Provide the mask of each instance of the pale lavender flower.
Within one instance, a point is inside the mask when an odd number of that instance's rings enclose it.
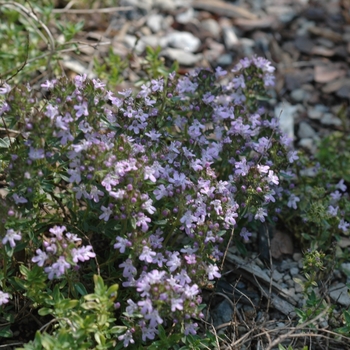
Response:
[[[271,184],[272,183],[276,185],[280,184],[279,183],[279,180],[277,176],[273,174],[275,173],[271,170],[269,170],[267,178],[269,183]]]
[[[180,298],[172,298],[171,301],[171,311],[174,312],[177,310],[183,310],[183,300]]]
[[[12,249],[13,248],[16,246],[16,245],[15,241],[17,240],[18,241],[22,239],[21,232],[17,232],[12,229],[8,229],[5,236],[2,240],[2,243],[5,245],[8,241]]]
[[[211,264],[207,266],[207,270],[208,278],[209,280],[213,280],[215,278],[220,278],[221,276],[219,269],[216,265]]]
[[[118,340],[123,341],[124,348],[126,348],[130,345],[128,344],[134,344],[135,342],[133,338],[132,339],[132,334],[130,330],[128,330],[122,335],[118,336]]]
[[[28,201],[27,199],[23,197],[18,195],[19,194],[14,193],[12,196],[12,197],[14,200],[16,204],[20,204],[27,203]]]
[[[241,161],[235,163],[235,167],[237,170],[235,172],[236,175],[240,175],[244,176],[248,174],[249,170],[249,165],[247,165],[245,156],[243,157]]]
[[[264,174],[263,173],[267,174],[269,170],[270,167],[267,165],[257,165],[257,168],[260,174]]]
[[[297,156],[297,151],[290,151],[287,156],[290,163],[293,163],[294,161],[299,159],[298,154]]]
[[[149,214],[154,214],[156,210],[156,208],[152,205],[153,203],[152,199],[148,199],[148,200],[144,202],[141,206],[143,210],[145,210],[149,212]]]
[[[143,327],[141,328],[142,332],[142,340],[145,341],[148,339],[146,338],[153,340],[155,337],[156,332],[157,334],[157,330],[154,328],[147,327]]]
[[[82,115],[87,116],[88,116],[88,105],[86,101],[85,101],[80,105],[74,105],[74,109],[78,112],[76,112],[76,115],[79,119]]]
[[[5,82],[5,83],[1,85],[0,91],[0,95],[4,95],[11,91],[11,86]]]
[[[49,229],[49,232],[54,235],[56,236],[57,240],[59,240],[59,241],[63,239],[63,232],[66,231],[66,227],[64,226],[59,226],[55,225],[54,227]]]
[[[348,231],[348,229],[350,225],[350,223],[347,222],[343,219],[341,219],[339,223],[338,228],[342,230],[345,233],[349,232]]]
[[[92,186],[91,189],[90,194],[91,200],[92,198],[95,203],[99,202],[99,196],[104,196],[104,193],[95,186]]]
[[[139,212],[137,216],[136,226],[141,227],[142,232],[147,232],[149,227],[148,224],[150,221],[151,223],[151,219],[145,215],[143,214],[145,213]]]
[[[196,330],[197,326],[198,328],[198,324],[196,323],[189,323],[185,324],[185,326],[184,333],[186,336],[190,334],[195,335],[197,333]]]
[[[151,313],[153,310],[153,306],[152,301],[148,298],[144,299],[146,300],[142,300],[137,303],[137,305],[141,308],[140,311],[143,315],[145,315]]]
[[[344,192],[346,191],[347,187],[344,183],[344,179],[341,179],[336,186],[336,188],[337,188]]]
[[[68,241],[72,243],[77,242],[79,242],[83,240],[76,235],[78,234],[73,234],[69,232],[68,231],[65,235]]]
[[[153,259],[156,255],[156,252],[152,251],[148,246],[144,246],[142,252],[139,257],[139,260],[144,261],[150,263],[152,263]]]
[[[293,194],[291,194],[288,200],[287,206],[291,208],[297,209],[297,202],[301,201],[299,200],[301,199],[297,196]]]
[[[330,195],[335,202],[339,201],[341,199],[342,195],[338,190],[336,191],[331,193]]]
[[[101,209],[103,213],[99,216],[99,219],[106,221],[108,221],[110,216],[112,213],[112,211],[110,207],[104,207],[102,204]]]
[[[258,208],[258,209],[254,217],[255,220],[260,220],[261,222],[265,222],[265,216],[267,216],[267,214],[266,209],[262,208]]]
[[[173,253],[169,253],[168,261],[166,264],[169,268],[170,272],[174,272],[177,268],[181,266],[181,261],[179,257],[178,258],[179,252],[171,252]]]
[[[126,278],[130,278],[137,274],[137,269],[133,266],[132,261],[131,259],[127,259],[126,261],[119,265],[119,267],[124,267],[123,274],[123,276]]]
[[[46,252],[41,251],[41,249],[37,249],[36,252],[37,255],[32,258],[32,262],[37,263],[37,265],[41,267],[43,266],[45,262],[49,257],[46,253]]]
[[[66,261],[64,256],[60,256],[56,262],[51,266],[49,266],[44,269],[47,274],[48,274],[48,278],[51,280],[56,277],[58,278],[59,277],[63,275],[67,269],[69,269],[71,265]]]
[[[96,254],[92,251],[93,247],[89,245],[88,246],[84,246],[77,248],[73,248],[71,251],[72,255],[72,259],[76,264],[79,261],[83,262],[96,257]]]
[[[132,316],[137,310],[138,312],[138,305],[133,301],[130,299],[128,299],[127,302],[129,306],[126,307],[126,312],[128,316]]]
[[[253,234],[247,230],[246,227],[243,227],[240,233],[240,235],[244,240],[245,241],[249,241],[249,237]]]
[[[36,149],[32,147],[30,147],[30,150],[28,155],[31,160],[36,160],[45,158],[45,153],[44,149]]]
[[[339,206],[335,207],[334,208],[331,204],[330,206],[329,204],[327,212],[328,213],[332,216],[336,216],[339,208]]]
[[[126,248],[130,247],[133,244],[128,240],[119,236],[117,236],[116,239],[117,243],[114,244],[114,248],[117,249],[119,249],[120,253],[124,253]]]
[[[10,293],[6,293],[2,291],[0,291],[0,306],[5,304],[9,302],[10,295],[8,294]]]
[[[154,309],[154,310],[145,316],[145,319],[149,320],[150,327],[154,328],[156,329],[158,325],[163,323],[163,319],[159,316],[158,310]]]

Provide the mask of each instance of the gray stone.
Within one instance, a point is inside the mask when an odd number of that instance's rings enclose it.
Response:
[[[228,66],[232,64],[233,60],[232,55],[228,53],[226,54],[220,55],[220,56],[217,60],[217,65],[222,66]]]
[[[293,256],[293,260],[297,262],[299,262],[299,260],[301,260],[303,256],[302,253],[294,253]]]
[[[290,269],[290,272],[291,276],[294,276],[298,274],[299,273],[299,269],[296,267],[294,267]]]
[[[233,28],[231,27],[226,27],[226,26],[222,28],[224,41],[225,45],[227,49],[231,49],[237,47],[237,46],[240,42]]]
[[[331,287],[330,290],[330,294],[329,292],[330,297],[333,301],[338,303],[342,305],[347,307],[350,306],[350,297],[348,291],[348,287],[343,283],[337,283],[337,284]]]
[[[164,45],[161,41],[159,37],[155,35],[149,35],[147,36],[143,36],[140,40],[141,42],[145,44],[145,46],[157,47],[158,46],[164,47]]]
[[[325,125],[330,125],[341,126],[342,124],[342,120],[330,113],[325,113],[321,119],[321,123]]]
[[[314,154],[317,150],[315,143],[313,138],[302,138],[298,143],[299,146],[304,148]]]
[[[195,64],[200,61],[203,57],[203,55],[201,54],[194,54],[180,49],[172,48],[167,48],[161,52],[161,56],[165,56],[171,59],[172,60],[176,60],[180,63],[179,64],[187,66],[191,66]]]
[[[211,318],[212,316],[214,326],[216,327],[222,324],[230,322],[232,319],[233,311],[234,311],[231,303],[226,299],[225,299],[215,307],[211,312]]]
[[[302,102],[308,98],[310,94],[303,89],[296,89],[292,91],[290,97],[296,102]]]
[[[164,17],[160,14],[151,14],[148,18],[146,24],[147,22],[147,26],[151,29],[153,33],[157,33],[162,29],[162,25]]]
[[[274,114],[276,118],[279,118],[281,130],[290,138],[294,141],[294,117],[300,108],[296,105],[292,105],[287,102],[282,102],[276,106],[274,110]]]
[[[201,43],[200,39],[194,36],[192,33],[188,32],[181,32],[175,31],[170,33],[166,36],[166,37],[168,44],[169,45],[175,48],[181,49],[186,51],[189,52],[194,52],[200,47]]]
[[[189,7],[185,12],[179,13],[176,17],[177,22],[180,23],[184,24],[188,23],[193,20],[194,16],[194,11],[193,7]]]
[[[220,38],[221,28],[217,21],[213,19],[209,18],[202,21],[201,24],[202,28],[211,33],[214,38]]]
[[[298,136],[300,138],[313,138],[316,136],[316,132],[309,124],[305,122],[301,122],[299,125]]]
[[[283,277],[283,274],[279,272],[275,269],[273,272],[272,278],[277,282],[278,282],[282,281]]]

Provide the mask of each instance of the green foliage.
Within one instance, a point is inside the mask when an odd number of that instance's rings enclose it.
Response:
[[[108,55],[100,60],[96,58],[94,60],[94,69],[98,77],[103,80],[106,81],[109,88],[113,87],[114,88],[124,80],[124,71],[128,68],[129,64],[128,60],[123,60],[120,56],[114,53],[113,48],[109,48]]]
[[[44,302],[47,306],[40,309],[38,314],[42,316],[50,315],[55,318],[45,327],[48,328],[51,323],[56,324],[52,332],[37,332],[34,340],[25,345],[18,350],[30,350],[43,349],[47,350],[66,349],[95,349],[102,350],[115,348],[117,341],[117,336],[125,331],[126,327],[113,325],[115,321],[114,312],[114,304],[117,297],[118,285],[106,286],[103,280],[100,276],[94,275],[94,293],[85,295],[79,300],[65,298],[58,285],[54,287],[51,296],[47,296]],[[28,277],[28,271],[25,272]]]

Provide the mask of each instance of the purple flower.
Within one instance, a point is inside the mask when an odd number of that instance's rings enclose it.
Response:
[[[270,167],[267,165],[257,165],[257,168],[260,174],[266,173],[264,174],[268,173]]]
[[[90,197],[95,203],[99,202],[99,196],[103,196],[105,194],[95,186],[92,186],[91,189],[90,193]]]
[[[112,211],[110,207],[107,207],[101,206],[101,209],[103,213],[99,216],[99,219],[106,221],[108,221],[110,216],[112,213]]]
[[[60,256],[56,262],[51,266],[49,266],[44,269],[47,274],[48,274],[48,278],[51,280],[56,277],[58,278],[59,277],[63,275],[67,269],[69,269],[71,265],[66,261],[64,256]]]
[[[119,236],[117,236],[116,239],[117,243],[114,244],[114,248],[117,249],[119,249],[120,253],[124,253],[126,248],[131,246],[132,245],[131,242],[126,239]]]
[[[349,232],[348,231],[348,227],[349,229],[350,224],[343,219],[341,219],[339,223],[338,228],[342,230],[345,233]]]
[[[14,200],[16,204],[20,204],[27,203],[28,201],[27,199],[23,197],[18,195],[19,194],[14,193],[12,196],[12,197]]]
[[[336,216],[337,214],[337,212],[339,208],[338,206],[336,207],[331,206],[333,205],[329,205],[327,212],[328,213],[332,216]]]
[[[236,175],[240,175],[244,176],[248,174],[249,170],[249,167],[246,162],[246,158],[244,156],[241,161],[235,163],[235,167],[237,170],[235,172]]]
[[[243,227],[240,233],[240,235],[244,240],[245,241],[249,241],[249,237],[253,234],[252,233],[248,231],[245,227]]]
[[[152,251],[148,246],[144,246],[142,252],[139,257],[139,260],[144,261],[150,263],[152,263],[153,259],[156,255],[156,252]]]
[[[137,216],[136,226],[141,226],[142,233],[143,232],[147,232],[149,227],[147,223],[151,222],[151,219],[145,215],[141,212],[140,211]]]
[[[179,257],[178,258],[179,252],[172,252],[174,253],[169,253],[168,261],[166,264],[169,268],[170,271],[173,272],[179,267],[181,266],[181,261]]]
[[[288,200],[287,206],[291,208],[297,209],[297,202],[301,201],[299,200],[301,199],[293,194],[291,194]]]
[[[120,264],[119,267],[124,267],[123,274],[124,277],[126,278],[130,278],[134,276],[137,272],[136,268],[133,266],[132,261],[131,259],[127,259],[124,263]]]
[[[64,226],[59,226],[55,225],[54,227],[49,229],[49,232],[54,235],[55,235],[57,240],[61,241],[63,238],[63,232],[66,231],[66,227]]]
[[[143,315],[150,314],[153,310],[153,305],[151,300],[147,298],[146,299],[138,302],[137,305],[141,308],[140,310]]]
[[[92,258],[95,258],[96,254],[92,251],[93,247],[89,245],[87,246],[83,246],[79,248],[73,248],[71,252],[72,254],[72,259],[76,264],[79,261],[83,262],[88,260]]]
[[[279,184],[279,180],[277,176],[276,176],[272,170],[269,170],[267,178],[269,183],[272,184],[270,183],[277,185]]]
[[[128,299],[127,302],[129,306],[126,307],[126,311],[127,315],[132,316],[137,310],[138,312],[138,305],[135,303],[130,299]]]
[[[153,310],[153,311],[146,315],[145,318],[145,319],[149,320],[150,326],[151,327],[156,329],[158,325],[163,323],[163,319],[159,316],[159,314],[157,310]]]
[[[9,294],[2,291],[0,291],[0,306],[9,302],[9,298],[10,296]]]
[[[17,232],[12,229],[8,229],[5,236],[2,240],[2,243],[5,245],[8,241],[12,249],[13,248],[16,246],[15,240],[20,240],[22,239],[21,232]]]
[[[216,265],[211,264],[207,266],[207,270],[208,278],[209,280],[213,280],[215,278],[220,278],[221,276],[219,269]]]
[[[133,338],[132,339],[132,334],[130,330],[127,330],[124,334],[118,337],[118,340],[123,341],[124,348],[128,347],[130,343],[131,344],[134,344],[135,342]]]
[[[155,328],[147,327],[143,327],[141,328],[142,332],[142,340],[145,341],[147,340],[147,338],[152,340],[153,339],[155,338],[155,333],[156,335],[157,331]]]
[[[74,108],[77,112],[76,111],[76,115],[79,119],[82,115],[87,116],[88,116],[88,105],[86,101],[83,102],[83,103],[79,105],[75,105]]]
[[[1,85],[0,92],[1,95],[4,95],[11,91],[11,86],[9,84],[5,83]]]
[[[37,263],[38,266],[42,267],[49,256],[44,252],[39,249],[37,249],[36,252],[37,255],[32,258],[32,262]]]
[[[298,154],[297,156],[297,151],[290,151],[287,156],[290,163],[293,163],[294,161],[299,159]]]
[[[36,149],[32,147],[30,147],[30,150],[28,155],[31,160],[36,160],[45,158],[45,153],[44,149]]]
[[[195,335],[197,333],[196,330],[197,326],[198,328],[198,324],[196,323],[187,323],[189,324],[185,324],[184,334],[186,335],[186,336],[190,334]]]
[[[337,188],[344,192],[346,191],[347,187],[344,183],[344,179],[341,179],[336,186],[336,188]]]
[[[261,222],[265,222],[265,216],[267,216],[267,214],[266,209],[262,208],[259,208],[256,213],[254,217],[255,220],[260,220]]]
[[[338,190],[336,191],[331,193],[330,195],[335,202],[339,201],[341,199],[342,195]]]
[[[176,298],[172,298],[171,301],[171,311],[174,312],[177,310],[183,310],[183,300],[180,298],[174,299]]]

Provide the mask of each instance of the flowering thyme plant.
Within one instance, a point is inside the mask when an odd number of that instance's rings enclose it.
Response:
[[[116,306],[119,324],[125,324],[125,331],[113,340],[121,347],[129,347],[155,339],[161,329],[177,329],[187,335],[196,333],[197,320],[202,318],[200,289],[210,281],[221,276],[219,266],[230,235],[234,234],[237,239],[249,240],[251,223],[274,220],[284,193],[280,174],[289,175],[288,167],[299,157],[291,148],[291,141],[280,132],[277,118],[271,118],[259,104],[259,99],[273,83],[273,67],[263,58],[243,59],[230,73],[218,68],[214,72],[200,69],[180,79],[173,73],[145,84],[135,96],[131,89],[114,93],[107,90],[101,81],[78,76],[72,81],[61,79],[49,81],[42,85],[45,98],[36,98],[37,92],[27,86],[12,88],[5,84],[2,89],[1,117],[8,134],[2,141],[8,150],[1,158],[8,186],[7,205],[0,252],[4,272],[0,278],[1,288],[0,303],[5,304],[13,298],[20,286],[37,307],[46,307],[46,299],[29,292],[29,284],[25,282],[31,268],[37,273],[47,294],[57,278],[67,283],[66,296],[74,296],[82,284],[91,289],[88,278],[96,272],[110,281],[121,285]],[[29,270],[13,279],[14,267],[21,261]]]

